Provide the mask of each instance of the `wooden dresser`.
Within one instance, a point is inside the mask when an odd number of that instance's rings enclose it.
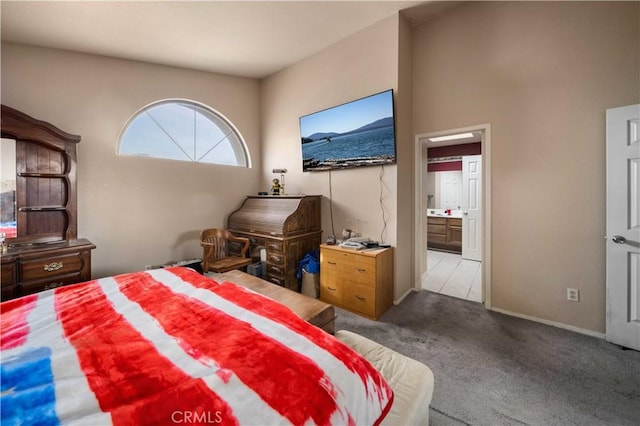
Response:
[[[12,140],[1,143],[13,144],[10,151],[15,152],[15,188],[8,198],[14,199],[15,203],[10,214],[16,223],[7,239],[8,249],[1,254],[1,298],[5,300],[69,284],[91,279],[91,250],[96,248],[89,240],[77,239],[76,148],[81,136],[69,134],[46,122],[38,120],[12,108],[2,105],[1,112],[1,137]],[[12,164],[13,159],[3,158],[3,165]]]
[[[299,262],[307,253],[319,247],[322,238],[321,221],[321,196],[303,196],[285,195],[281,196],[248,196],[240,208],[229,215],[227,222],[227,228],[235,235],[249,238],[251,255],[255,262],[260,260],[260,250],[264,248],[266,252],[266,269],[264,273],[264,279],[292,290],[299,291],[299,281],[296,275]]]
[[[44,246],[26,247],[11,249],[7,254],[2,256],[2,300],[5,300],[62,286],[68,284],[91,280],[91,250],[96,247],[87,240],[79,239],[56,243],[51,243]]]
[[[326,302],[372,319],[378,319],[393,303],[393,289],[394,269],[393,248],[387,248],[361,251],[341,248],[339,246],[322,244],[320,248],[320,299]]]

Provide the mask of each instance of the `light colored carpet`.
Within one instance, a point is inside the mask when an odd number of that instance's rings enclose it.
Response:
[[[482,305],[426,291],[410,294],[400,305],[394,306],[376,322],[337,308],[336,329],[351,330],[428,365],[435,375],[435,386],[430,415],[432,425],[640,425],[640,352],[622,349],[603,340],[561,329],[488,311]]]

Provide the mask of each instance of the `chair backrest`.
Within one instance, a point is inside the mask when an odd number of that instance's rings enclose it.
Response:
[[[214,228],[212,229],[206,229],[202,231],[200,237],[201,243],[207,243],[212,245],[209,255],[215,259],[221,259],[229,256],[229,239],[232,238],[232,234],[227,230]]]

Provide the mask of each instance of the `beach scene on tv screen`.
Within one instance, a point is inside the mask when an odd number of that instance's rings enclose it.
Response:
[[[393,95],[391,90],[384,92],[302,117],[300,122],[303,164],[303,171],[315,171],[387,164],[395,164],[395,139],[393,109]]]

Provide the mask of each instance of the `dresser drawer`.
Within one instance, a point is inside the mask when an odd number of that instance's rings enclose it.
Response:
[[[323,250],[321,253],[321,262],[322,266],[328,270],[337,271],[341,271],[348,266],[349,263],[353,264],[352,255],[348,253],[328,250]]]
[[[83,260],[80,252],[46,258],[42,258],[33,260],[24,260],[20,262],[20,271],[21,281],[28,281],[40,279],[48,279],[54,276],[68,274],[81,271],[83,267]]]
[[[442,225],[446,226],[447,222],[447,218],[445,217],[428,217],[427,220],[427,224],[430,225]]]
[[[443,225],[433,225],[429,224],[427,228],[428,235],[432,234],[437,235],[446,235],[447,229],[447,227],[446,223]]]
[[[462,219],[460,218],[449,218],[449,223],[447,224],[451,227],[462,227]]]
[[[19,285],[19,291],[21,296],[31,294],[56,288],[61,287],[65,285],[77,283],[81,281],[80,272],[69,273],[71,274],[60,275],[53,278],[24,282]]]
[[[348,281],[344,287],[342,303],[348,308],[355,310],[370,316],[375,316],[375,288],[370,286]]]
[[[353,261],[348,263],[345,273],[345,278],[351,281],[356,282],[371,287],[375,287],[376,279],[376,268],[375,259],[363,256],[357,256]]]
[[[283,251],[283,242],[281,241],[267,240],[266,243],[266,248],[268,252],[277,252],[282,253]]]
[[[321,258],[320,261],[325,264],[332,266],[343,265],[352,255],[347,252],[332,250],[323,250],[319,253]]]
[[[430,232],[427,236],[428,240],[428,244],[433,243],[447,244],[447,235],[445,234],[441,235],[437,234],[430,234]]]
[[[342,304],[342,299],[343,285],[337,284],[334,280],[326,279],[321,279],[320,286],[320,298],[324,301],[328,303],[335,304]]]
[[[356,254],[348,255],[341,253],[328,253],[322,257],[321,273],[325,273],[331,276],[339,278],[352,280],[373,286],[375,282],[376,272],[376,262],[375,258]]]
[[[269,263],[267,263],[267,272],[273,275],[282,276],[284,275],[284,269],[282,266]]]
[[[272,263],[270,264],[284,265],[284,255],[281,253],[275,253],[268,251],[267,254],[267,262]]]

